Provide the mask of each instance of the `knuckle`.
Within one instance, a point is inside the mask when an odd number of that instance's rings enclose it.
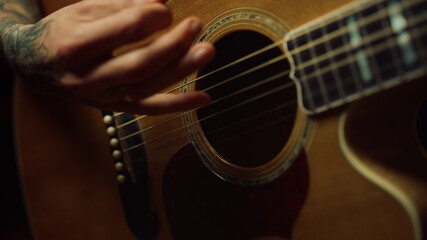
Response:
[[[171,20],[172,18],[172,13],[170,9],[165,5],[158,3],[153,3],[155,4],[151,4],[150,7],[143,8],[147,10],[145,11],[141,11],[144,12],[148,17],[152,17],[161,19],[165,18]]]
[[[137,9],[135,9],[136,13],[131,15],[133,19],[131,21],[134,25],[139,26],[143,26],[147,27],[152,26],[157,26],[161,27],[169,25],[172,21],[172,14],[170,10],[166,7],[160,4],[153,4],[152,6],[148,7],[141,7]]]
[[[82,46],[82,44],[77,41],[73,41],[69,39],[64,39],[64,40],[60,42],[60,44],[57,48],[55,56],[58,61],[61,62],[65,62],[72,58],[81,48]]]

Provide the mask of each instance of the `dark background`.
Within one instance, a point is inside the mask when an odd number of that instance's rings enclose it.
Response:
[[[1,157],[0,192],[0,240],[16,240],[31,239],[27,218],[22,196],[17,165],[15,152],[14,151],[12,105],[13,73],[7,68],[5,63],[0,61],[0,141],[1,145],[0,150]]]

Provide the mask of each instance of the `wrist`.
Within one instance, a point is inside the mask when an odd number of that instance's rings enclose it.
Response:
[[[19,61],[24,59],[20,57],[20,51],[22,51],[20,44],[21,40],[19,39],[24,36],[27,29],[32,26],[18,23],[5,23],[0,26],[0,45],[2,57],[8,62],[11,67],[16,68],[20,63]]]

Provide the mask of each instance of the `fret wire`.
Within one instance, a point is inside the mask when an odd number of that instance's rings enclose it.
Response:
[[[370,64],[375,77],[373,79],[377,84],[381,84],[382,80],[382,77],[379,71],[380,67],[379,67],[375,58],[375,56],[374,56],[370,58],[368,57],[367,59]],[[361,15],[361,11],[360,11],[356,14],[359,16],[359,20],[358,20],[356,25],[357,25],[361,22],[362,24],[360,25],[365,26],[365,27],[359,27],[360,30],[362,34],[362,36],[367,36],[368,34],[367,35],[365,20]],[[368,41],[365,46],[367,48],[372,50],[372,44],[371,46],[372,41]],[[363,7],[359,5],[359,9]]]
[[[383,44],[381,45],[374,49],[376,50],[370,50],[366,52],[370,55],[372,55],[383,50],[387,49],[388,45],[387,47],[388,44]],[[339,67],[350,63],[353,61],[355,61],[353,56],[349,58],[347,58],[341,61],[336,64]],[[321,71],[321,73],[327,72],[332,70],[331,67],[332,66],[330,66],[323,68]],[[310,75],[307,75],[305,79],[301,79],[301,81],[304,81],[313,77],[311,73]],[[423,28],[424,31],[418,31],[422,34],[427,33],[427,28]],[[387,41],[394,42],[390,39],[389,39],[385,41]],[[401,81],[403,81],[402,79]]]
[[[340,78],[338,74],[338,73],[336,68],[332,73],[333,75],[334,81],[337,87],[338,92],[339,96],[340,99],[344,97],[345,95],[344,89],[342,85],[341,81],[339,81]],[[331,46],[331,42],[326,40],[325,39],[326,54],[329,55],[328,60],[329,58],[329,63],[333,68],[335,65],[335,61],[333,61],[333,56],[331,56],[331,52],[333,51]],[[326,27],[323,27],[322,30],[322,34],[323,34],[322,38],[326,38],[324,37],[328,34],[326,30]]]
[[[393,34],[391,27],[384,29],[375,33],[370,35],[363,40],[363,43],[376,40],[387,35],[392,36]],[[327,55],[322,55],[314,59],[310,60],[299,65],[296,69],[306,68],[308,66],[313,65],[317,62],[319,62],[327,59]],[[333,51],[333,55],[337,55],[343,53],[349,53],[349,50],[352,50],[353,48],[350,43],[348,43],[344,45],[346,46],[340,48]],[[427,19],[427,15],[421,15],[423,16],[419,16],[416,20],[412,19],[414,21],[410,21],[413,22],[417,20],[423,20]]]
[[[423,45],[419,38],[415,38],[415,44],[417,47],[417,49],[422,49],[423,47]],[[422,61],[422,65],[427,65],[427,57],[424,53],[419,59]],[[412,8],[408,8],[408,14],[410,14],[409,18],[410,20],[411,16],[410,18],[411,14],[413,19],[413,10]],[[418,28],[414,28],[412,31],[416,34],[420,36],[422,35],[419,32]],[[403,71],[402,67],[401,65],[401,70]]]
[[[324,103],[328,103],[329,102],[329,98],[328,98],[326,89],[323,82],[323,78],[321,74],[316,74],[316,76],[315,78],[317,82],[318,83],[322,94],[322,98]],[[317,57],[311,39],[312,41],[311,33],[309,34],[307,34],[309,49],[312,59],[314,59]],[[314,72],[314,73],[318,72],[318,63],[320,62],[315,62],[317,63],[313,64],[315,69]],[[311,91],[311,88],[308,90]]]
[[[280,87],[280,89],[275,89],[265,93],[261,96],[259,96],[255,98],[249,99],[244,102],[241,103],[237,106],[233,106],[220,112],[215,113],[214,115],[218,115],[224,113],[224,112],[239,106],[247,103],[248,102],[256,101],[258,99],[274,92],[276,92],[284,89],[293,85],[292,83],[289,83],[284,86]],[[185,126],[175,129],[170,132],[165,133],[152,139],[146,141],[139,146],[141,146],[147,143],[158,139],[170,133],[175,132],[181,130],[190,125],[192,125],[210,117],[212,116],[208,116],[208,117],[198,120],[200,121],[193,122]],[[338,63],[338,65],[346,64],[350,61],[354,61],[354,59],[346,59]],[[385,48],[388,46],[384,45],[381,45],[381,48]],[[126,149],[126,151],[129,151],[133,149],[133,146],[132,148]],[[370,52],[370,54],[375,54],[375,52]],[[381,52],[382,49],[377,50]],[[189,111],[185,113],[188,113],[193,111]],[[364,91],[369,90],[368,88]],[[423,29],[426,30],[427,30],[427,29]]]
[[[357,69],[356,68],[355,64],[350,64],[349,66],[353,77],[349,78],[352,80],[356,87],[356,92],[360,92],[362,90],[362,86],[359,80],[359,73]],[[347,34],[345,35],[341,35],[341,37],[344,43],[344,48],[348,46],[350,44],[347,38],[348,35]],[[339,22],[339,27],[346,30],[347,26],[343,26],[344,17],[341,17],[341,19]],[[348,51],[344,51],[344,53],[346,57],[346,59],[350,58],[352,59],[355,57]],[[338,50],[334,50],[335,53]],[[336,65],[335,65],[335,66],[339,67]],[[333,54],[336,55],[338,54]]]
[[[400,75],[393,78],[393,80],[394,80],[392,84],[390,84],[387,82],[385,82],[381,85],[376,85],[372,86],[354,94],[349,95],[345,98],[354,100],[354,96],[356,96],[355,99],[359,98],[361,94],[361,93],[365,93],[369,94],[375,92],[379,89],[381,88],[385,88],[393,86],[405,81],[405,77]],[[421,72],[423,74],[427,73],[427,69],[415,69],[405,73],[405,75],[407,75],[411,74],[412,78],[419,76]],[[341,102],[345,99],[340,99],[328,105],[325,105],[314,109],[319,109],[319,108],[327,106],[331,106],[333,104],[339,102]],[[347,60],[340,63],[342,65],[349,64],[347,63],[351,61],[352,60],[348,59]],[[313,95],[321,93],[318,91],[316,92],[312,92]]]
[[[368,24],[369,23],[375,20],[377,20],[378,16],[381,17],[385,15],[386,17],[387,15],[387,13],[383,8],[380,12],[364,20],[364,22]],[[345,28],[343,28],[341,23],[340,21],[341,28],[340,26],[340,30],[338,30],[327,36],[327,37],[332,38],[339,35],[340,34],[344,33],[345,35]],[[410,6],[413,2],[410,3],[406,2],[400,4],[404,7]],[[316,39],[313,43],[313,44],[321,42],[321,39]],[[138,120],[143,118],[146,117],[147,117],[147,115],[143,115],[143,116],[138,117]],[[124,113],[115,113],[114,117],[115,117],[120,115]],[[305,44],[305,47],[302,47],[302,49],[297,49],[300,50],[305,50],[307,48]],[[354,73],[358,71],[354,71],[353,67],[352,66],[352,72]],[[338,15],[331,17],[330,20],[331,20]],[[290,53],[292,54],[299,51],[294,51]],[[182,86],[180,86],[175,89],[172,90],[175,90],[181,87]],[[296,38],[295,36],[291,36],[290,40],[292,37]],[[362,87],[358,86],[358,90],[359,89]],[[331,21],[327,23],[329,24],[333,21]],[[338,9],[337,12],[339,12]],[[421,1],[416,1],[419,2]],[[282,42],[281,40],[280,43]]]
[[[396,71],[398,76],[403,74],[404,72],[403,67],[400,61],[397,60],[401,58],[400,57],[399,54],[394,46],[396,46],[398,45],[396,37],[391,39],[394,41],[390,42],[387,41],[387,45],[388,45],[392,55],[392,59],[396,68]],[[390,24],[388,19],[384,18],[381,19],[381,24],[383,28],[387,28],[391,26],[388,25]],[[390,9],[386,8],[388,14],[386,15],[390,16],[389,10]]]
[[[387,12],[383,9],[378,13],[364,20],[366,23],[370,23],[372,21],[377,20],[378,16],[381,17],[384,15],[387,16]],[[328,36],[326,37],[332,38],[339,35],[340,34],[344,33],[345,35],[345,28],[343,28],[341,24],[340,30],[338,30],[334,32]],[[402,7],[406,7],[413,3],[413,2],[410,3],[406,2],[405,3],[401,3]],[[147,115],[143,115],[139,117],[138,116],[138,120],[143,118],[146,117],[147,117]],[[321,40],[322,39],[318,39],[313,42],[314,44],[320,42]],[[120,115],[124,113],[114,113],[114,117],[115,117]],[[334,15],[336,16],[332,16],[329,20],[330,20],[339,15]],[[293,41],[292,37],[297,38],[295,37],[299,35],[294,35],[296,36],[290,36],[290,40],[291,38]],[[297,49],[302,51],[306,49],[306,47],[301,48],[303,49]],[[172,90],[174,90],[179,88],[183,86],[180,86]],[[326,23],[328,24],[329,24],[333,21],[330,21]],[[299,51],[294,51],[290,54],[297,52]],[[352,70],[353,74],[355,72],[353,68]],[[421,1],[417,1],[415,2],[419,2]],[[339,10],[336,11],[339,12]],[[343,17],[341,16],[340,16],[341,18]],[[326,24],[325,25],[322,26],[326,26]],[[380,2],[382,1],[377,1]],[[282,42],[281,40],[280,43]]]
[[[403,5],[401,6],[406,6],[410,4],[406,2],[401,4]],[[119,115],[124,113],[114,113],[114,116],[118,116]],[[141,116],[144,117],[146,116]],[[332,18],[331,17],[331,19],[332,19]],[[295,37],[295,36],[294,35],[294,37]],[[140,116],[140,118],[141,118],[141,117]]]
[[[388,16],[388,12],[387,9],[381,9],[375,14],[369,17],[363,19],[364,24],[369,24],[375,21],[377,21],[383,18]],[[339,29],[339,30],[333,32],[328,34],[328,36],[325,36],[329,42],[332,38],[339,36],[340,35],[347,35],[348,31],[346,27],[341,25]],[[308,49],[307,44],[301,46],[299,46],[295,50],[290,52],[291,55],[295,53],[298,53],[307,49]],[[290,31],[289,34],[288,38],[289,40],[293,40],[301,36],[298,32],[294,32]],[[402,7],[408,7],[412,6],[414,2],[410,1],[412,2],[408,2],[402,3]],[[334,21],[331,21],[326,24],[322,23],[321,25],[316,25],[316,28],[323,27],[324,27],[333,22]],[[319,43],[324,43],[319,39],[315,39],[312,44],[316,45]],[[346,17],[340,15],[340,19],[344,20]],[[311,32],[308,30],[304,30],[306,33]],[[415,1],[415,3],[422,2],[422,0],[420,1]],[[361,27],[365,25],[360,25],[360,27]]]
[[[366,6],[367,7],[369,7],[385,0],[373,0],[375,1],[369,0],[362,0],[358,2],[354,2],[343,6],[331,13],[324,19],[322,19],[322,21],[321,25],[327,25],[333,22],[333,18],[335,17],[334,12],[338,15],[344,15],[349,16],[355,13],[355,10],[353,6],[354,6],[360,2]],[[309,25],[304,27],[306,28],[302,29],[298,29],[298,32],[292,37],[296,38],[300,36],[308,33],[314,29],[319,27],[319,25],[313,24]],[[294,40],[291,37],[290,40]]]
[[[409,34],[406,30],[408,24],[406,19],[403,14],[401,7],[397,1],[392,0],[387,8],[389,11],[390,25],[392,29],[394,34],[396,34],[396,38],[398,43],[399,49],[403,59],[404,67],[405,69],[409,65],[413,65],[417,60],[417,56],[413,47],[411,43],[411,38]]]

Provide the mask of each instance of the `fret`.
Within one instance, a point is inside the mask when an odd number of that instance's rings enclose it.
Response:
[[[329,104],[329,100],[328,98],[326,89],[324,85],[322,74],[315,74],[314,80],[312,79],[309,80],[309,85],[313,96],[314,102],[316,106],[320,106],[324,105]],[[322,43],[321,43],[315,46],[312,45],[312,41],[313,41],[321,37],[321,33],[319,30],[315,30],[307,34],[308,42],[309,40],[308,44],[310,52],[311,59],[315,59],[324,54],[317,55],[316,52],[316,46],[319,50],[319,54],[321,52],[321,48],[317,46],[322,45],[324,44]],[[316,61],[313,65],[315,73],[316,71],[317,73],[319,69],[319,65]],[[327,51],[325,50],[322,52],[324,53]],[[312,82],[316,80],[316,83]]]
[[[403,11],[406,17],[407,15],[409,19],[412,19],[419,14],[425,13],[427,10],[427,2],[424,1]],[[427,48],[427,44],[426,39],[422,39],[422,35],[420,31],[415,27],[413,31],[415,32],[416,37],[412,38],[414,39],[414,44],[416,47],[416,49],[425,49]],[[427,54],[421,54],[420,59],[422,63],[422,65],[427,65]],[[417,25],[419,26],[422,24],[426,24],[426,21],[425,21]],[[426,51],[422,52],[425,53],[425,52]]]
[[[323,97],[323,93],[320,92],[321,87],[317,77],[311,77],[313,78],[306,79],[304,80],[305,86],[305,92],[310,94],[313,102],[313,108],[308,109],[314,111],[314,110],[325,105],[324,99]]]
[[[356,68],[354,63],[353,63],[338,67],[337,70],[336,70],[340,78],[345,94],[345,98],[346,98],[355,94],[359,92],[358,87],[357,81],[355,81],[355,77],[359,76],[359,74]]]
[[[344,34],[332,37],[328,37],[335,32],[340,30],[338,29],[343,29],[343,24],[342,20],[336,20],[326,25],[324,28],[329,35],[326,37],[329,39],[326,44],[330,47],[327,51],[330,64],[332,65],[334,78],[336,79],[337,89],[339,89],[341,99],[342,98],[349,95],[355,93],[359,89],[357,83],[353,80],[352,76],[356,77],[356,70],[353,69],[353,66],[349,67],[347,66],[340,68],[336,67],[336,62],[340,62],[348,57],[348,53],[346,52],[332,55],[332,52],[345,46],[348,45],[348,40]]]
[[[406,79],[411,79],[425,69],[427,58],[426,53],[427,37],[425,33],[427,4],[425,0],[404,1],[398,0],[368,1],[358,1],[350,7],[334,14],[327,18],[291,32],[292,45],[288,41],[288,49],[295,64],[294,76],[300,82],[303,93],[303,105],[311,112],[318,112],[341,103],[345,100],[350,101],[364,95],[373,93],[384,87],[393,86]]]
[[[388,47],[389,48],[382,51],[380,51],[375,54],[377,61],[381,63],[384,63],[391,59],[392,63],[387,66],[382,65],[380,70],[384,80],[387,81],[392,79],[403,74],[403,68],[397,48],[396,49],[397,43],[394,37],[392,42],[388,41],[385,41]],[[388,18],[382,18],[379,25],[381,30],[381,28],[385,29],[390,27],[390,23]],[[367,29],[369,34],[374,33],[369,30],[373,29]],[[382,4],[381,7],[384,8],[384,4]],[[379,41],[378,44],[382,44]]]
[[[343,98],[345,94],[343,87],[340,80],[336,65],[334,61],[331,53],[333,48],[331,43],[333,42],[326,38],[328,34],[337,30],[338,30],[338,24],[333,24],[333,23],[325,26],[321,28],[322,30],[323,38],[325,41],[325,47],[326,53],[329,57],[328,58],[328,63],[333,67],[332,73],[326,73],[324,77],[325,81],[325,85],[327,86],[329,99],[333,102]],[[322,63],[318,65],[322,68],[325,67]],[[335,85],[337,87],[331,87]]]
[[[351,63],[344,66],[340,67],[338,72],[340,73],[341,81],[347,96],[350,96],[362,90],[362,86],[360,77],[361,75],[355,63],[353,55],[350,51],[346,51],[342,54],[337,55],[332,59],[336,62],[340,62],[346,59],[352,59]],[[340,36],[343,42],[343,46],[348,46],[350,41],[347,33]],[[345,27],[344,20],[339,20],[339,26],[341,30]]]
[[[371,87],[375,85],[380,85],[382,81],[381,69],[376,58],[376,53],[374,54],[367,54],[367,60],[374,76],[373,81],[368,83],[368,85],[363,87],[367,88]],[[367,31],[366,27],[366,23],[364,14],[369,13],[367,14],[371,13],[370,11],[363,13],[363,9],[362,9],[356,14],[357,24],[358,26],[363,39],[367,39],[370,35]],[[363,43],[363,48],[365,52],[375,52],[375,48],[376,49],[374,45],[379,42],[376,38],[372,41],[368,41]],[[372,10],[377,7],[377,12],[381,10],[381,9],[382,8],[377,5],[375,5],[370,7]],[[376,20],[378,21],[373,21],[376,22],[381,22],[381,20]],[[361,8],[360,5],[359,8]]]
[[[387,8],[389,12],[390,22],[391,28],[396,35],[396,41],[402,57],[404,69],[407,70],[411,70],[414,68],[419,67],[419,63],[417,54],[412,43],[410,34],[407,30],[408,22],[406,18],[403,14],[399,1],[393,0],[388,3]]]
[[[346,19],[347,27],[349,38],[349,42],[353,49],[352,53],[355,58],[357,66],[360,72],[363,86],[371,85],[374,81],[373,78],[374,76],[370,64],[363,46],[362,39],[362,35],[358,26],[357,27],[357,22],[356,17],[353,15]]]

